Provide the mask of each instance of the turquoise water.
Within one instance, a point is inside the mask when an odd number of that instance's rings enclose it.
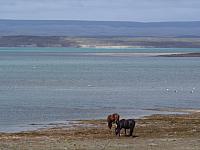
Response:
[[[23,52],[76,52],[74,53],[81,52],[86,53],[107,52],[127,52],[144,53],[158,53],[162,52],[167,53],[167,52],[171,53],[176,52],[200,52],[200,48],[51,48],[34,48],[28,47],[30,48],[24,47],[17,47],[9,48],[11,47],[7,47],[3,48],[0,48],[0,51],[3,52]]]
[[[167,58],[163,57],[135,57],[89,56],[81,54],[87,52],[98,52],[102,51],[111,52],[127,51],[132,52],[184,52],[200,52],[198,49],[105,49],[99,49],[43,48],[31,48],[26,50],[26,48],[0,48],[0,131],[4,132],[11,131],[19,131],[27,129],[34,129],[34,124],[38,124],[39,127],[48,126],[49,123],[69,120],[88,119],[94,119],[105,118],[109,113],[118,112],[125,118],[130,117],[134,118],[145,115],[156,113],[147,109],[171,107],[186,108],[200,108],[200,58],[196,57]],[[67,52],[74,52],[74,50],[78,53],[72,55]],[[49,52],[54,52],[54,55],[49,55]]]

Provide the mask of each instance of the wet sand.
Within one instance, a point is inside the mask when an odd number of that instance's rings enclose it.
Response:
[[[67,149],[71,150],[76,149],[86,150],[101,149],[101,150],[106,149],[113,150],[120,149],[155,150],[165,149],[168,150],[196,150],[200,149],[200,112],[196,111],[193,111],[188,114],[184,114],[160,115],[154,115],[141,118],[136,120],[136,126],[133,137],[125,136],[123,129],[121,137],[116,137],[114,134],[114,127],[111,131],[107,127],[106,120],[91,120],[74,122],[71,127],[56,127],[48,129],[43,129],[35,131],[22,132],[18,133],[0,133],[0,149],[7,150],[14,149],[18,150],[27,149],[38,150],[51,149],[60,150]]]

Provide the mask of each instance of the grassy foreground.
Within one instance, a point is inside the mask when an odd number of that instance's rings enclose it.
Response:
[[[105,150],[103,149],[116,150],[124,149],[149,150],[159,150],[163,149],[170,150],[200,150],[200,112],[197,113],[193,113],[181,115],[155,115],[149,116],[136,120],[136,127],[134,131],[134,137],[125,136],[123,130],[121,137],[116,137],[114,134],[114,127],[111,131],[107,127],[106,120],[95,120],[81,121],[77,123],[74,123],[72,127],[62,127],[47,129],[43,129],[35,131],[22,132],[18,133],[0,133],[0,149],[5,150],[15,149],[18,150],[24,150],[28,149],[35,150],[45,150],[43,149],[62,150],[64,149],[69,150],[73,150],[77,149],[86,150],[98,149]]]

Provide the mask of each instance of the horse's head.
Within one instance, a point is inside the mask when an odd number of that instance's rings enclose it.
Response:
[[[120,115],[116,113],[114,114],[113,115],[113,119],[115,122],[119,121],[120,116],[118,116]]]
[[[115,123],[120,120],[119,119],[120,116],[116,113],[114,114],[108,115],[107,119],[108,125],[108,126],[111,130],[112,126],[112,123],[115,122]]]

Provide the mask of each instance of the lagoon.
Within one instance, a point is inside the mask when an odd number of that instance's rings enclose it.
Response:
[[[125,118],[130,117],[135,118],[155,113],[149,109],[176,107],[174,108],[200,108],[200,57],[157,57],[135,56],[128,57],[124,56],[84,55],[84,53],[110,53],[165,53],[188,52],[200,52],[200,49],[159,49],[149,48],[135,49],[131,48],[125,49],[105,49],[83,48],[0,48],[0,132],[10,132],[21,131],[35,128],[34,123],[39,127],[45,127],[52,123],[74,120],[87,119],[104,119],[108,113],[118,112]]]

